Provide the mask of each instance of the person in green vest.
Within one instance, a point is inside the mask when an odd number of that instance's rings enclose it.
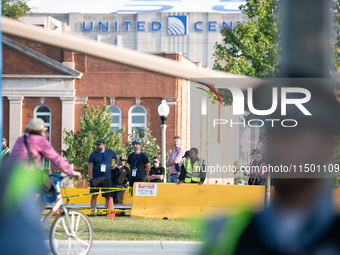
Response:
[[[8,141],[6,137],[3,137],[2,140],[2,146],[1,159],[3,163],[9,155],[10,155],[11,151],[7,146],[8,145]]]
[[[197,157],[198,153],[198,149],[196,148],[191,148],[190,151],[190,157],[185,159],[181,167],[181,171],[179,176],[179,180],[178,184],[185,183],[196,183],[200,185],[204,183],[206,175],[206,165],[204,159],[200,158]]]

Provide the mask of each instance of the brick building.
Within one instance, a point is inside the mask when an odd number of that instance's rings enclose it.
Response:
[[[3,66],[2,85],[3,107],[3,135],[9,138],[9,146],[12,147],[21,133],[24,126],[34,117],[42,117],[45,121],[45,125],[49,128],[51,145],[60,153],[62,146],[62,132],[64,128],[75,130],[79,128],[79,120],[82,114],[83,105],[86,101],[90,107],[94,106],[102,108],[104,96],[114,116],[111,128],[126,126],[126,131],[123,135],[123,141],[127,141],[132,128],[146,127],[149,122],[153,134],[160,146],[161,138],[160,120],[157,108],[164,97],[171,108],[167,123],[167,151],[172,148],[172,137],[179,134],[182,138],[182,143],[186,150],[190,147],[190,99],[189,81],[155,73],[86,55],[77,53],[12,36],[3,35]],[[195,65],[179,53],[156,54],[189,65]]]

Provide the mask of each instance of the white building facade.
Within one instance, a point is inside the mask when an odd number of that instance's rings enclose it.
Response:
[[[142,12],[133,14],[119,13],[105,14],[87,14],[79,13],[57,14],[32,14],[28,17],[50,16],[69,25],[71,35],[79,36],[103,42],[138,51],[150,53],[159,53],[180,52],[189,59],[194,62],[202,62],[203,66],[213,67],[213,59],[214,47],[216,43],[223,43],[223,38],[220,31],[226,26],[232,28],[243,22],[247,22],[247,16],[241,13],[228,13],[178,12],[174,13],[170,12]]]

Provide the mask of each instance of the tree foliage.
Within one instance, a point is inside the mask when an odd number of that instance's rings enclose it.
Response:
[[[147,155],[149,159],[150,162],[152,162],[152,158],[160,153],[160,148],[156,142],[156,138],[155,138],[151,135],[150,124],[148,124],[148,127],[143,131],[144,137],[139,135],[133,128],[132,132],[129,136],[129,141],[125,143],[125,147],[127,154],[126,153],[127,156],[134,152],[131,141],[138,140],[141,142],[141,151]]]
[[[24,2],[26,1],[12,0],[2,0],[2,16],[9,17],[9,18],[18,19],[26,15],[26,13],[30,11],[30,7]]]
[[[245,177],[235,177],[234,180],[234,185],[246,185],[248,181],[249,178]]]
[[[332,47],[332,56],[331,71],[335,72],[340,70],[340,0],[334,0],[333,2],[332,0],[333,22]],[[337,144],[335,148],[335,152],[334,157],[335,164],[340,164],[340,134],[336,139]],[[340,175],[338,172],[333,179],[334,187],[339,189],[340,185]]]
[[[340,135],[338,135],[335,140],[336,144],[334,152],[334,163],[338,165],[340,165]],[[338,188],[340,187],[340,174],[338,173],[336,173],[334,178],[333,181],[335,187]]]
[[[334,32],[332,36],[332,63],[331,67],[332,71],[339,71],[340,69],[340,0],[336,0],[332,2],[333,20],[333,32]]]
[[[268,78],[273,77],[277,74],[280,61],[280,35],[279,30],[280,24],[278,12],[279,8],[279,0],[248,0],[246,4],[238,8],[247,15],[249,19],[246,24],[242,23],[238,25],[233,29],[226,26],[221,32],[223,37],[223,44],[215,44],[214,63],[213,69],[246,76]],[[217,90],[222,99],[224,105],[231,105],[233,100],[230,91],[222,90]]]
[[[84,104],[82,118],[79,120],[80,130],[76,132],[64,129],[63,134],[64,141],[67,147],[67,150],[62,150],[62,154],[68,161],[71,164],[81,171],[83,177],[89,180],[88,171],[88,160],[90,153],[96,150],[94,142],[100,138],[104,138],[106,143],[106,147],[115,150],[120,155],[124,155],[125,151],[122,147],[122,133],[125,132],[125,126],[116,132],[111,131],[112,116],[110,111],[107,111],[106,99],[104,97],[104,104],[101,111],[93,107],[89,110],[88,104]]]

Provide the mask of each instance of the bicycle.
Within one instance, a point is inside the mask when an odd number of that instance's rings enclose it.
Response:
[[[59,182],[64,178],[58,174],[51,174],[52,180],[56,187],[57,193],[57,201],[50,211],[42,221],[45,224],[51,216],[60,208],[60,213],[58,217],[54,221],[50,230],[49,239],[50,246],[52,251],[54,255],[71,254],[77,254],[86,255],[90,250],[92,245],[93,237],[93,228],[91,223],[87,216],[83,212],[73,209],[68,209],[66,206],[69,201],[67,197],[67,201],[64,205],[62,196],[60,191]]]

